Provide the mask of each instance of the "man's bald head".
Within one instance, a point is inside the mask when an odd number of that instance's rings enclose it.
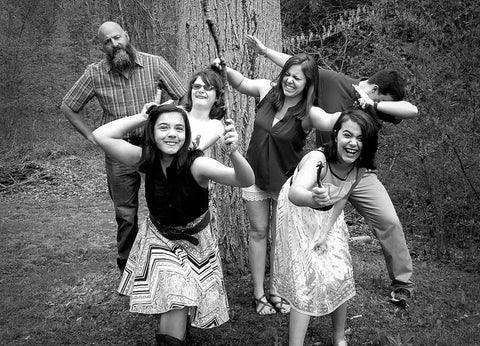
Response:
[[[106,36],[115,32],[118,33],[126,34],[126,33],[123,29],[118,23],[112,21],[109,21],[105,22],[99,27],[97,35],[98,39],[102,42]]]

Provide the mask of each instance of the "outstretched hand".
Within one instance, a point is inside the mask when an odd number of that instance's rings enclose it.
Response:
[[[352,84],[352,85],[355,90],[360,96],[358,100],[359,103],[362,109],[364,109],[368,107],[369,106],[373,106],[374,104],[374,102],[366,92],[358,85],[356,85]]]
[[[312,189],[312,196],[313,200],[317,205],[318,203],[318,207],[324,207],[328,205],[331,201],[330,200],[330,196],[329,192],[326,187],[322,186],[317,186]]]
[[[246,43],[249,47],[256,51],[257,54],[264,55],[267,49],[267,48],[259,39],[252,35],[245,35]]]

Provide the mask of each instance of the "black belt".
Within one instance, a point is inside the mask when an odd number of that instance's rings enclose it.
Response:
[[[185,240],[195,245],[199,245],[199,240],[195,237],[193,235],[198,233],[202,230],[209,224],[210,220],[210,214],[208,210],[200,217],[199,216],[200,220],[193,227],[187,228],[183,226],[169,226],[163,225],[159,222],[151,215],[149,215],[151,221],[161,235],[170,240]]]

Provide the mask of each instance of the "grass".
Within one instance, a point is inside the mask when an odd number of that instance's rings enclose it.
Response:
[[[115,264],[115,229],[112,206],[106,190],[102,155],[91,152],[84,156],[70,155],[47,156],[40,159],[28,158],[30,172],[2,190],[0,197],[1,265],[0,293],[2,297],[0,320],[0,339],[4,345],[153,345],[156,317],[128,313],[128,300],[116,293],[118,274]],[[480,340],[480,295],[478,291],[479,271],[449,263],[431,260],[419,250],[425,248],[425,244],[416,239],[408,245],[417,254],[414,258],[416,293],[408,309],[400,309],[388,302],[388,278],[378,242],[351,245],[356,283],[357,295],[349,302],[347,323],[350,345],[478,345]],[[263,317],[256,315],[253,308],[250,276],[235,274],[233,270],[227,270],[226,284],[231,310],[231,322],[212,330],[192,330],[195,345],[287,345],[288,316],[282,315]],[[328,317],[312,318],[305,345],[326,345],[330,336],[330,321]],[[351,228],[352,234],[363,234],[370,231],[359,221]],[[7,176],[13,166],[4,164],[1,176]],[[146,211],[144,205],[140,213],[143,217]],[[348,218],[355,219],[354,215],[349,211]],[[15,159],[21,169],[23,163]]]

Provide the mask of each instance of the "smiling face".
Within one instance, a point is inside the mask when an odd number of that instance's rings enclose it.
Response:
[[[160,115],[155,124],[154,129],[154,139],[156,144],[163,156],[172,156],[178,153],[178,152],[185,142],[186,128],[184,120],[181,114],[177,112],[167,112]]]
[[[336,136],[337,153],[339,161],[339,163],[348,164],[353,164],[361,155],[363,144],[362,140],[363,138],[361,129],[359,125],[355,122],[351,120],[346,120],[342,125]]]
[[[285,97],[294,97],[301,96],[307,82],[305,74],[303,73],[301,65],[292,65],[286,72],[282,79],[282,85]]]
[[[211,109],[215,102],[217,94],[214,86],[204,82],[201,77],[197,77],[193,83],[192,82],[191,90],[192,106],[196,108],[207,109]]]

